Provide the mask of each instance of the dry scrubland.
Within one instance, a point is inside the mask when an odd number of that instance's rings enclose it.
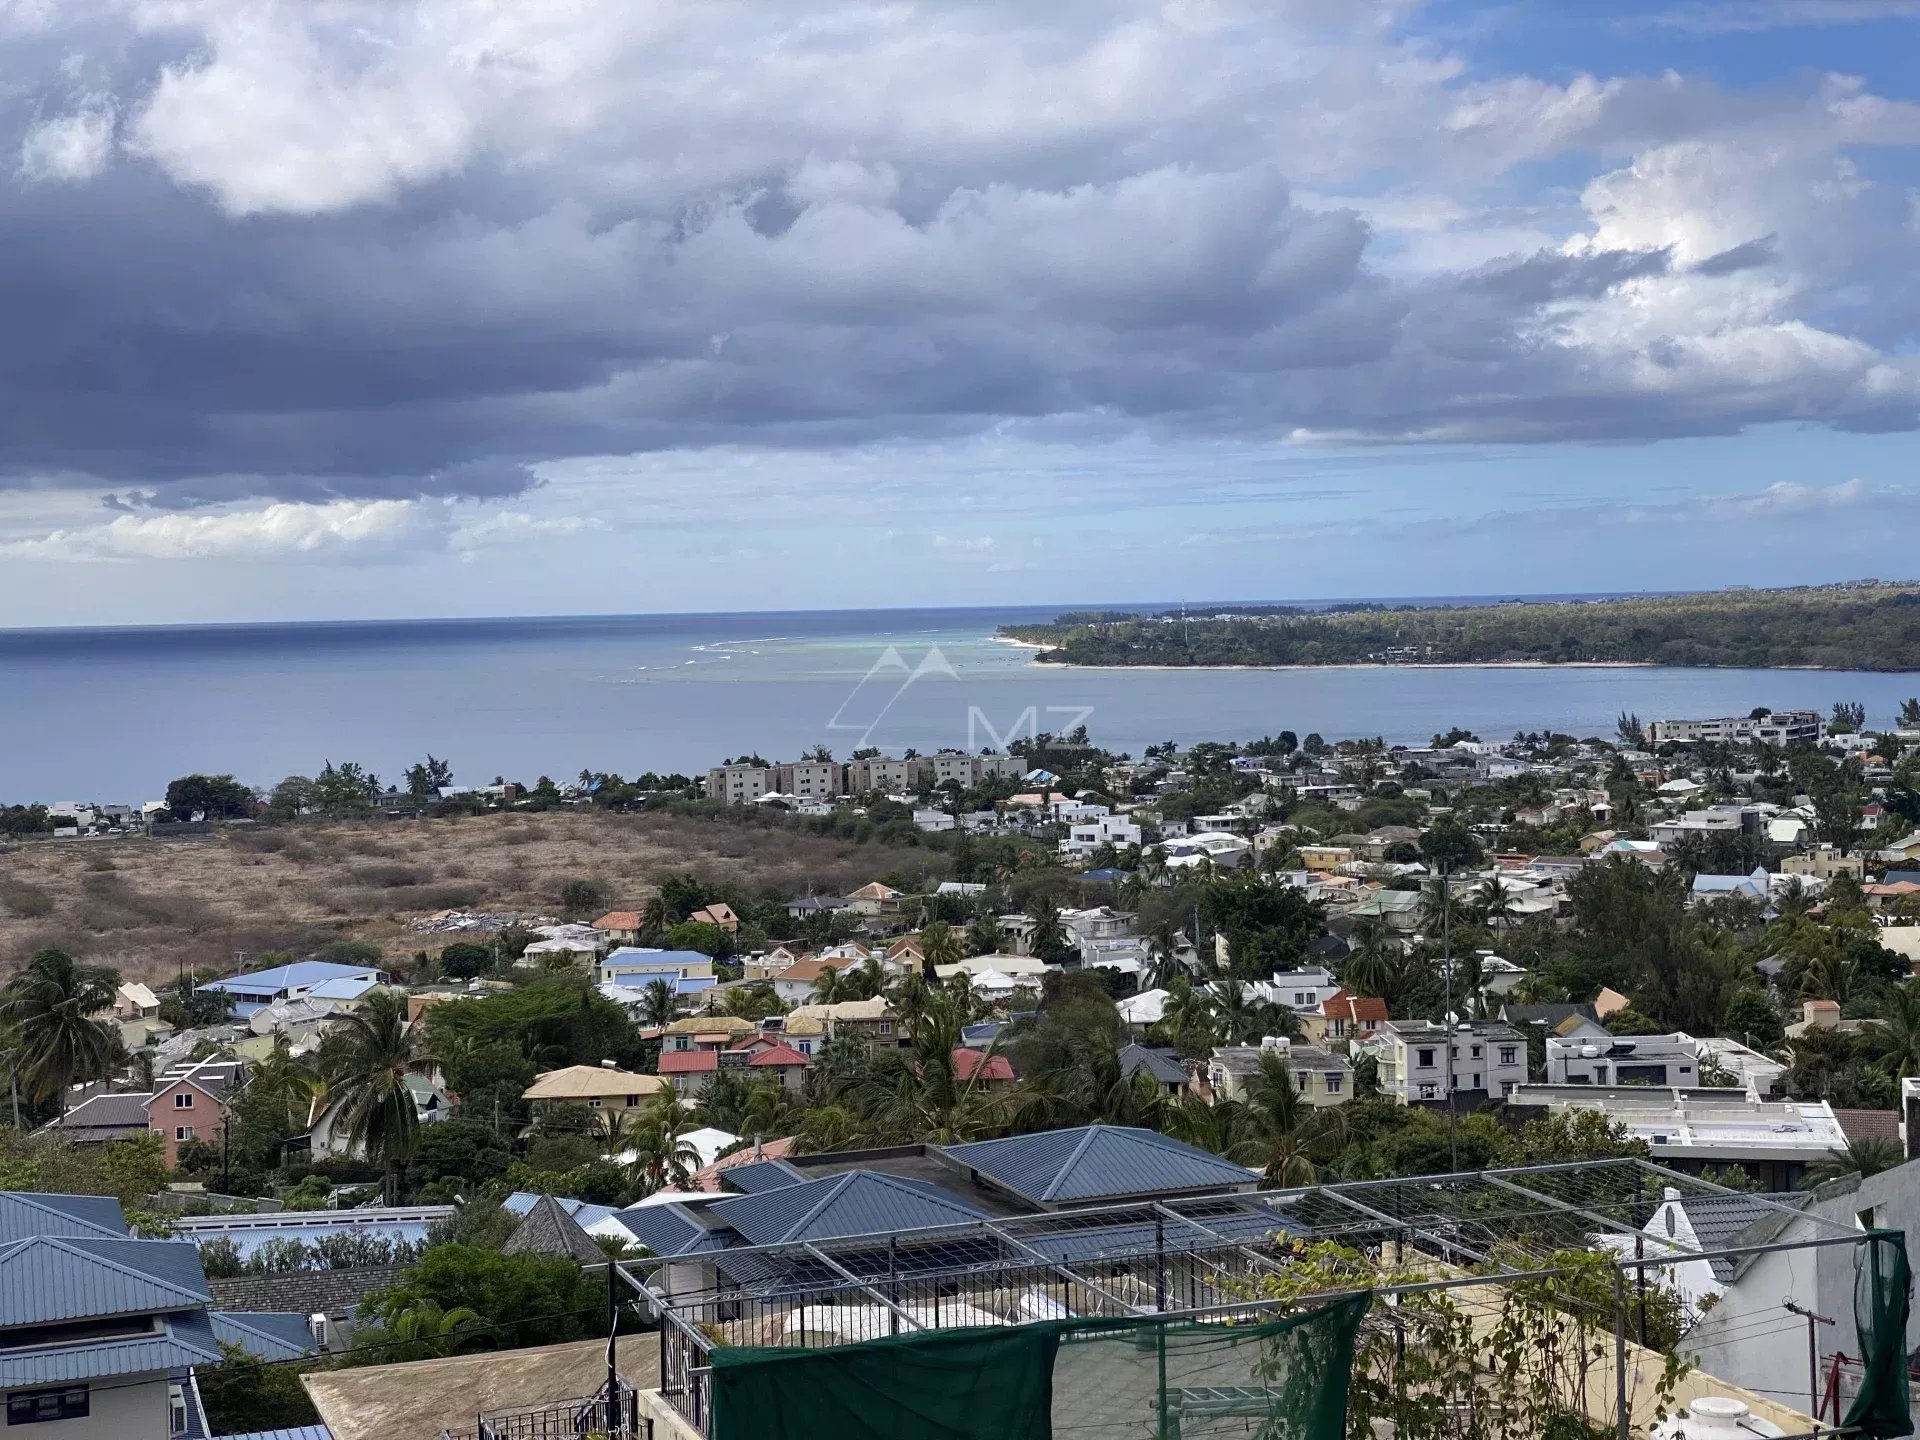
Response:
[[[406,929],[412,918],[450,908],[557,913],[560,886],[574,877],[602,880],[622,909],[643,905],[662,874],[686,871],[781,898],[796,893],[842,894],[882,872],[935,873],[941,856],[917,847],[899,848],[681,817],[568,812],[426,820],[240,829],[202,840],[38,842],[0,851],[0,968],[11,969],[36,948],[55,944],[93,962],[115,965],[129,978],[169,980],[181,964],[226,967],[236,951],[290,950],[302,954],[335,939],[373,940],[395,956],[438,947],[453,937],[417,936]]]

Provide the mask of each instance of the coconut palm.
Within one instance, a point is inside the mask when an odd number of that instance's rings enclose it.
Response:
[[[685,1186],[700,1163],[700,1153],[687,1136],[695,1127],[693,1117],[681,1106],[672,1091],[661,1091],[650,1097],[638,1112],[631,1150],[634,1157],[628,1168],[643,1197],[672,1185]]]
[[[649,982],[643,989],[639,1007],[641,1021],[647,1025],[662,1027],[672,1023],[677,1007],[677,988],[665,979],[656,979]]]
[[[1196,987],[1184,976],[1178,976],[1170,983],[1160,1028],[1183,1050],[1190,1051],[1211,1047],[1218,1035],[1218,1025],[1214,1000],[1206,990]]]
[[[1475,901],[1482,923],[1489,929],[1499,929],[1511,918],[1514,902],[1513,893],[1496,874],[1485,879],[1476,892]]]
[[[407,1080],[412,1063],[419,1057],[419,1047],[409,1029],[404,994],[383,987],[370,993],[358,1010],[346,1013],[336,1033],[341,1037],[329,1085],[349,1142],[384,1167],[384,1190],[388,1203],[397,1203],[399,1168],[413,1155],[418,1143],[418,1113]]]
[[[117,976],[110,970],[82,967],[63,951],[48,948],[37,953],[0,993],[0,1023],[10,1032],[14,1057],[12,1067],[25,1094],[36,1101],[57,1100],[60,1114],[65,1114],[68,1086],[101,1077],[107,1072],[117,1046],[117,1036],[104,1022],[92,1018],[113,1006]]]
[[[1831,1151],[1822,1159],[1809,1166],[1802,1180],[1802,1188],[1810,1189],[1828,1181],[1855,1176],[1865,1178],[1894,1168],[1904,1163],[1905,1155],[1898,1141],[1884,1136],[1867,1136],[1849,1140],[1842,1149]]]
[[[1217,981],[1212,988],[1216,999],[1217,1024],[1228,1044],[1251,1043],[1266,1035],[1291,1036],[1299,1032],[1299,1018],[1285,1007],[1259,997],[1250,987],[1235,979],[1230,978]]]
[[[812,1002],[816,1004],[833,1004],[845,1000],[859,998],[854,992],[852,978],[844,971],[829,967],[822,972],[813,985],[811,995]]]
[[[864,1129],[858,1117],[848,1107],[838,1104],[812,1105],[803,1114],[800,1126],[794,1137],[794,1152],[802,1154],[819,1154],[852,1148],[863,1140]]]
[[[315,1117],[317,1098],[325,1092],[321,1077],[311,1062],[304,1058],[295,1058],[282,1038],[270,1054],[250,1067],[247,1092],[258,1101],[265,1101],[290,1134],[303,1133]]]
[[[848,992],[847,998],[868,999],[883,993],[887,982],[886,971],[877,957],[870,954],[864,961],[843,974],[842,978]]]
[[[476,1325],[483,1319],[476,1311],[464,1306],[445,1311],[434,1299],[418,1299],[392,1314],[388,1321],[388,1330],[393,1341],[403,1348],[398,1358],[409,1359],[446,1358],[458,1344],[462,1327]]]
[[[1920,981],[1910,981],[1887,989],[1880,1003],[1880,1023],[1872,1033],[1871,1040],[1883,1068],[1896,1080],[1920,1074]]]
[[[981,1059],[963,1076],[955,1056],[963,1045],[962,1029],[969,1017],[964,1008],[945,996],[931,998],[909,1049],[884,1058],[868,1082],[873,1112],[885,1133],[913,1143],[954,1144],[984,1138],[1001,1129],[1010,1106],[1004,1093],[991,1090],[985,1078],[991,1060],[997,1057],[998,1039],[987,1046]]]
[[[1808,960],[1803,972],[1800,987],[1803,994],[1809,997],[1841,1001],[1852,993],[1858,979],[1858,966],[1852,958],[1834,949],[1828,949]]]
[[[1460,925],[1467,919],[1463,908],[1445,876],[1436,876],[1421,887],[1420,920],[1429,933],[1440,935],[1447,924]]]
[[[1351,939],[1357,942],[1341,966],[1342,985],[1352,994],[1369,997],[1383,997],[1391,986],[1401,949],[1384,923],[1377,919],[1367,918],[1356,922]]]
[[[991,954],[997,952],[1000,944],[1000,935],[996,917],[990,908],[983,908],[971,921],[965,934],[965,947],[969,955]]]
[[[959,937],[945,921],[934,920],[921,929],[919,941],[926,972],[931,973],[935,967],[955,963],[964,958]]]
[[[1341,1151],[1346,1139],[1346,1124],[1339,1109],[1314,1107],[1305,1100],[1286,1060],[1273,1050],[1261,1053],[1258,1073],[1249,1081],[1247,1104],[1256,1120],[1266,1181],[1277,1186],[1312,1185],[1321,1167]]]

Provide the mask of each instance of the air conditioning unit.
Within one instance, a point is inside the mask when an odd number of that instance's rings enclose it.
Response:
[[[308,1316],[308,1328],[315,1344],[323,1353],[331,1350],[331,1324],[328,1316],[323,1313],[315,1313]]]

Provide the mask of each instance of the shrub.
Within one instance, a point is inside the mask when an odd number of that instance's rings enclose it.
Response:
[[[596,879],[576,877],[563,882],[558,892],[561,909],[570,916],[596,916],[604,911],[610,902],[610,891],[605,882]]]

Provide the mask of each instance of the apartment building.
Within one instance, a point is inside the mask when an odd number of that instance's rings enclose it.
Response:
[[[1765,711],[1749,716],[1654,721],[1647,728],[1648,742],[1655,745],[1667,743],[1765,743],[1782,747],[1801,742],[1818,743],[1822,732],[1822,719],[1818,712],[1810,710]]]
[[[847,791],[857,795],[877,791],[890,793],[917,790],[921,762],[917,759],[901,759],[884,756],[874,756],[850,761],[846,768]]]
[[[1522,1033],[1503,1023],[1488,1021],[1458,1022],[1451,1027],[1436,1021],[1391,1021],[1382,1027],[1370,1047],[1377,1056],[1379,1087],[1387,1097],[1399,1103],[1444,1100],[1450,1092],[1483,1092],[1499,1100],[1527,1080],[1527,1048]]]
[[[1348,1060],[1319,1047],[1290,1042],[1284,1038],[1268,1037],[1262,1044],[1214,1047],[1207,1066],[1208,1083],[1216,1099],[1244,1099],[1253,1081],[1259,1076],[1263,1054],[1274,1054],[1285,1063],[1296,1090],[1304,1102],[1317,1108],[1345,1104],[1353,1095],[1353,1071]]]
[[[749,764],[730,764],[711,768],[707,771],[706,798],[726,804],[748,804],[776,790],[774,767]]]
[[[828,798],[840,796],[846,792],[845,767],[837,762],[816,760],[803,760],[792,762],[781,762],[773,766],[774,788],[778,793],[805,798]]]

